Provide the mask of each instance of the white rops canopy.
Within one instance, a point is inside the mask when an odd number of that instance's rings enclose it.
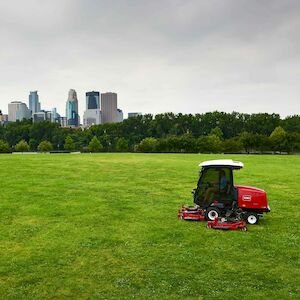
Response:
[[[199,165],[201,167],[219,166],[230,167],[236,169],[240,169],[244,167],[244,164],[241,162],[230,160],[229,159],[227,160],[223,159],[225,160],[213,160],[201,162]]]

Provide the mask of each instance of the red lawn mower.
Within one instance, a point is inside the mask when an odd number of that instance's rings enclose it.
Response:
[[[213,160],[200,163],[201,170],[197,186],[193,191],[193,194],[195,206],[183,206],[178,213],[179,218],[187,220],[203,220],[214,221],[214,223],[209,223],[209,225],[228,222],[228,226],[234,222],[245,221],[250,224],[256,224],[259,218],[265,213],[270,212],[270,208],[267,201],[266,193],[264,190],[248,186],[234,185],[233,178],[233,171],[243,168],[243,163],[230,160]],[[227,221],[229,215],[232,219]]]

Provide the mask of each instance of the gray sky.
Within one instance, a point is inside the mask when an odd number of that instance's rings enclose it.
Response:
[[[43,109],[57,107],[60,114],[65,115],[65,104],[69,89],[74,88],[78,93],[80,113],[84,110],[85,92],[92,90],[118,92],[118,105],[124,112],[139,111],[146,113],[156,113],[169,111],[187,113],[202,113],[215,110],[226,111],[279,113],[283,116],[300,113],[300,1],[284,0],[182,0],[123,1],[81,0],[0,0],[0,109],[6,112],[9,101],[18,100],[28,103],[29,90],[38,90]]]

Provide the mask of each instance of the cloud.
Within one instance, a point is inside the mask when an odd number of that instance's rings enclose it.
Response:
[[[0,2],[0,35],[1,39],[0,58],[1,69],[0,74],[0,109],[7,112],[7,103],[13,100],[22,100],[27,102],[29,91],[39,89],[42,103],[47,109],[56,106],[63,115],[68,89],[75,88],[78,92],[81,112],[84,108],[84,94],[87,90],[116,91],[119,96],[119,106],[126,111],[139,111],[156,113],[172,110],[176,112],[203,112],[215,109],[230,111],[235,110],[251,112],[265,111],[278,112],[284,115],[300,112],[299,91],[297,82],[300,47],[298,34],[300,6],[298,1],[261,0],[189,1],[172,0],[158,1],[129,1],[64,0],[42,1],[34,0],[20,1],[13,0]]]

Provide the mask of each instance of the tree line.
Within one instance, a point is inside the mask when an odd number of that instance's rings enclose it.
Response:
[[[295,115],[281,119],[279,115],[263,113],[254,114],[216,112],[202,114],[183,114],[165,113],[154,116],[150,114],[127,119],[120,123],[115,123],[96,125],[86,129],[61,128],[57,123],[41,122],[34,123],[30,120],[19,121],[0,126],[0,152],[23,151],[70,151],[93,152],[166,152],[204,153],[239,152],[266,152],[271,151],[292,153],[300,151],[300,115]]]

